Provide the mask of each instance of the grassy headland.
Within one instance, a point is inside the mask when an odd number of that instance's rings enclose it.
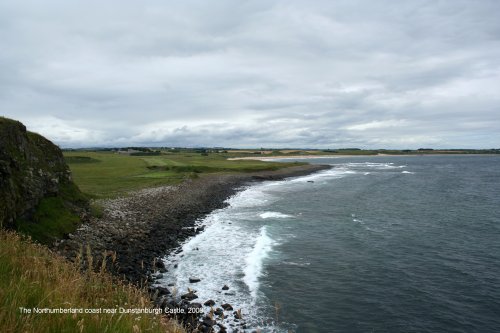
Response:
[[[142,154],[138,155],[117,153],[108,151],[65,151],[64,156],[72,172],[73,179],[83,192],[98,198],[104,198],[121,196],[130,191],[160,185],[177,184],[188,178],[196,178],[207,174],[267,171],[276,170],[290,166],[290,163],[272,163],[252,160],[232,161],[226,159],[228,154],[210,153],[168,152],[152,155]]]
[[[366,150],[354,148],[330,150],[288,149],[201,149],[165,148],[159,149],[151,148],[132,148],[118,152],[114,149],[90,150],[76,150],[64,151],[64,156],[72,172],[73,179],[83,192],[97,198],[105,198],[122,196],[130,191],[160,185],[177,184],[188,178],[195,178],[213,173],[231,173],[265,171],[270,171],[288,167],[291,163],[267,162],[256,160],[227,160],[238,157],[263,157],[322,156],[395,155],[450,154],[496,154],[500,153],[499,149],[481,150],[462,149],[448,150],[419,149],[415,150]]]

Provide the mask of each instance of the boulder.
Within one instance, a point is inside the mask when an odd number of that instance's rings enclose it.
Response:
[[[222,304],[221,307],[226,311],[232,311],[233,309],[233,308],[230,304],[226,303],[224,304]]]
[[[184,299],[189,301],[198,298],[198,297],[194,292],[191,292],[181,295],[181,299]]]
[[[160,287],[160,286],[155,288],[158,293],[158,295],[162,296],[163,295],[169,295],[171,293],[169,289],[165,287]]]
[[[211,327],[215,325],[216,325],[216,321],[211,319],[210,317],[205,317],[203,320],[203,325]]]
[[[214,302],[211,298],[210,300],[208,300],[203,304],[206,306],[211,306],[215,305],[215,300]]]

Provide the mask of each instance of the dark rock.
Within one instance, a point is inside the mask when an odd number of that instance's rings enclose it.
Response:
[[[219,316],[223,315],[223,309],[221,308],[216,308],[216,310],[214,312],[215,315]]]
[[[211,326],[199,325],[201,326],[197,329],[203,333],[212,333],[213,331],[212,327]]]
[[[229,290],[229,287],[226,285],[225,284],[222,288],[222,290]]]
[[[181,295],[181,299],[190,300],[192,300],[198,298],[198,296],[193,292],[189,292],[191,293],[187,293],[183,295]]]
[[[189,282],[192,283],[196,283],[201,281],[201,279],[196,277],[191,277],[190,279],[189,277]]]
[[[158,269],[164,269],[166,268],[164,263],[163,260],[159,259],[158,258],[155,262],[155,267]]]
[[[222,304],[221,307],[226,311],[232,311],[233,309],[233,308],[230,304],[226,303],[224,304]]]
[[[207,300],[204,304],[206,306],[211,306],[215,305],[215,301],[214,301],[210,299],[211,300]]]
[[[200,309],[204,308],[203,307],[201,303],[193,302],[187,305],[188,313],[193,315],[197,317],[201,316],[202,312]]]
[[[156,287],[154,288],[158,291],[158,295],[169,295],[171,293],[169,289],[164,287]]]
[[[217,323],[215,322],[217,321],[210,319],[210,317],[205,317],[203,320],[203,325],[212,327],[213,326]]]

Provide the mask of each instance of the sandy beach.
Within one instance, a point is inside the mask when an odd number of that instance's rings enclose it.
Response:
[[[366,155],[288,155],[284,156],[256,156],[242,157],[228,158],[228,160],[259,160],[264,161],[282,159],[309,159],[332,158],[352,157],[361,156],[368,156]],[[370,156],[377,156],[375,155],[367,155]]]

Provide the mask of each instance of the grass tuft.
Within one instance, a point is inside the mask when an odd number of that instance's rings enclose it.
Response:
[[[2,332],[39,332],[43,333],[62,332],[163,332],[180,333],[185,331],[175,322],[169,321],[161,315],[119,313],[120,307],[125,309],[136,308],[148,308],[152,306],[145,291],[115,280],[112,276],[105,272],[104,267],[97,271],[87,270],[82,273],[80,269],[80,262],[72,263],[53,253],[45,247],[22,238],[13,231],[0,230],[0,326]],[[115,313],[34,313],[33,308],[44,309],[60,308],[65,309],[117,309]]]

